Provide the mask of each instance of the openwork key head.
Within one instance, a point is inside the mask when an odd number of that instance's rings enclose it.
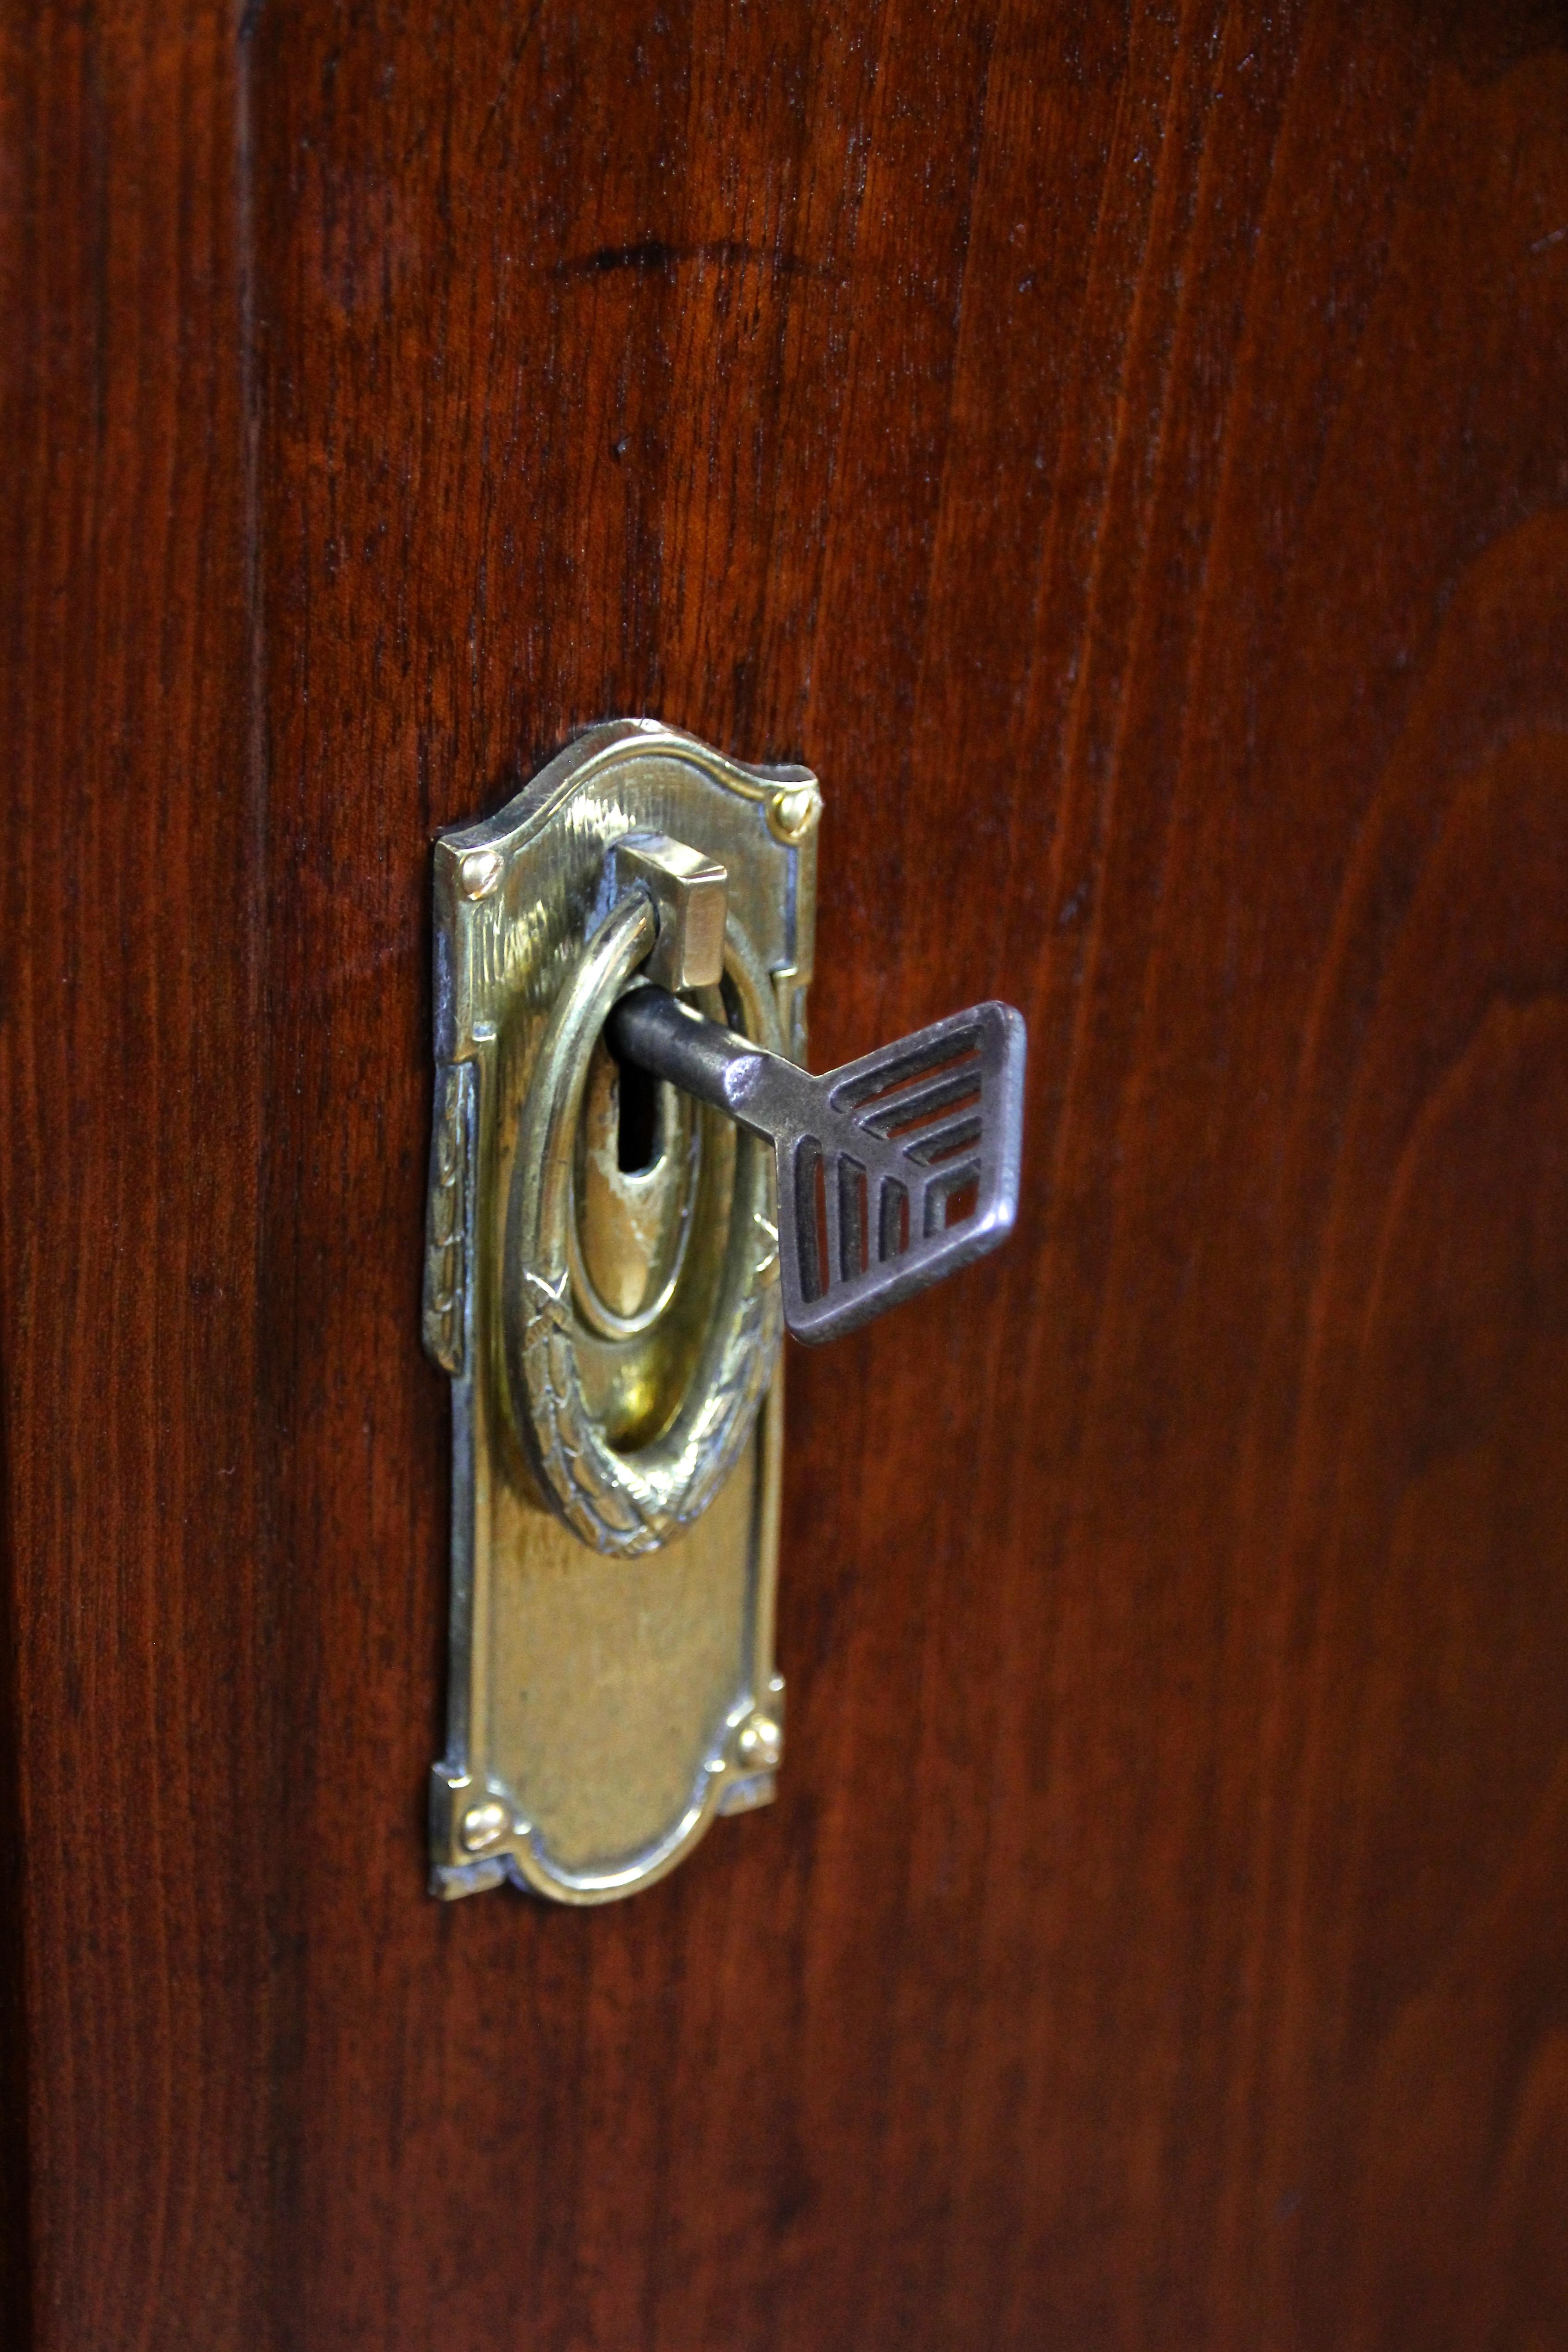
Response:
[[[819,1078],[773,1053],[718,1025],[662,989],[647,985],[623,996],[608,1024],[617,1051],[719,1108],[775,1146],[778,1171],[780,1270],[785,1320],[797,1338],[816,1342],[842,1334],[978,1257],[1005,1239],[1015,1220],[1018,1193],[1026,1049],[1025,1024],[1014,1008],[992,1001],[948,1017]]]
[[[802,1340],[821,1341],[840,1335],[984,1255],[1005,1238],[1015,1222],[1018,1193],[1026,1049],[1024,1021],[1012,1007],[992,1001],[945,1018],[817,1080],[793,1070],[791,1131],[775,1139],[779,1148],[781,1269],[786,1322]]]

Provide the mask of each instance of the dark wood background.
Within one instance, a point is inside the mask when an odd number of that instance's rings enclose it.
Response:
[[[1562,2351],[1568,2311],[1568,15],[1525,0],[1017,5],[1015,0],[285,5],[14,0],[0,51],[5,817],[0,878],[0,1318],[5,1497],[0,2284],[18,2352],[1007,2352]],[[582,1916],[495,1894],[446,1909],[424,1894],[423,1801],[444,1696],[447,1402],[416,1339],[429,1073],[427,849],[587,720],[650,710],[752,759],[805,757],[826,784],[816,1066],[987,992],[1025,1008],[1033,1053],[1023,1226],[1003,1257],[826,1354],[793,1358],[781,1638],[792,1746],[777,1809],[728,1824],[657,1892]]]

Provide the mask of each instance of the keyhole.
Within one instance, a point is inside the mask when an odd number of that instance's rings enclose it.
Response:
[[[635,1063],[618,1060],[618,1089],[617,1163],[623,1174],[645,1173],[653,1167],[658,1158],[658,1090],[661,1081]]]

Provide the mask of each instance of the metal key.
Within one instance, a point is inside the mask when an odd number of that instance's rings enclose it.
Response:
[[[786,1325],[802,1340],[822,1341],[847,1331],[996,1247],[1013,1227],[1018,1194],[1026,1045],[1024,1022],[1013,1007],[990,1001],[948,1017],[818,1077],[723,1028],[657,984],[643,984],[620,998],[605,1027],[615,1052],[725,1113],[774,1145],[777,1158],[782,1289]]]

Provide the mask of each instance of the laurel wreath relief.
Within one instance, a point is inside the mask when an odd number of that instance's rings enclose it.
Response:
[[[516,1422],[544,1497],[585,1544],[600,1553],[631,1558],[654,1550],[700,1515],[736,1465],[773,1375],[783,1330],[773,1154],[765,1144],[743,1131],[738,1136],[728,1244],[710,1325],[685,1399],[668,1432],[637,1451],[617,1451],[585,1402],[577,1363],[577,1323],[571,1297],[568,1249],[574,1141],[592,1047],[616,996],[653,946],[657,920],[647,895],[635,888],[612,909],[587,943],[555,1006],[539,1051],[520,1129],[508,1221],[506,1350]],[[771,987],[731,921],[725,961],[742,999],[748,1028],[760,1043],[783,1051]]]

